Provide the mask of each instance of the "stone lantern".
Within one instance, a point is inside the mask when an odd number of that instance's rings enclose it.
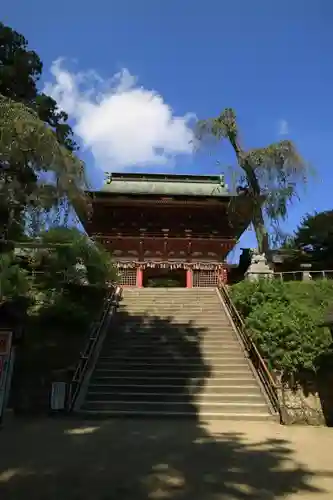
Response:
[[[312,280],[312,277],[310,272],[312,265],[311,263],[303,263],[299,265],[302,271],[302,280],[304,281],[308,281]]]

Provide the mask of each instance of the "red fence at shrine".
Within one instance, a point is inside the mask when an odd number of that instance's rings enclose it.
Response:
[[[130,267],[123,268],[119,267],[119,274],[120,282],[119,284],[124,287],[134,287],[138,286],[137,279],[137,268],[128,268]]]

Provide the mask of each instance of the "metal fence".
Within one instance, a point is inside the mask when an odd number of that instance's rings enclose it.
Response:
[[[326,280],[333,279],[333,270],[323,270],[319,271],[315,270],[309,270],[305,271],[301,270],[296,271],[276,272],[273,275],[274,278],[283,281],[298,281],[321,280]]]

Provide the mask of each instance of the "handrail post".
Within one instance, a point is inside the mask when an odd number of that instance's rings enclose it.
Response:
[[[96,322],[93,322],[92,332],[89,336],[88,340],[84,349],[81,353],[76,369],[68,388],[67,401],[66,408],[68,412],[72,411],[78,394],[87,370],[89,364],[102,330],[109,315],[110,309],[117,306],[122,297],[122,287],[118,286],[116,288],[113,286],[109,294],[105,299],[101,314],[96,325]]]
[[[274,410],[279,412],[281,424],[284,418],[281,406],[278,393],[277,385],[265,362],[260,353],[258,348],[247,331],[244,323],[231,298],[225,285],[221,284],[220,288],[218,289],[229,312],[235,327],[236,328],[245,348],[249,354],[252,362],[257,372],[259,378]]]

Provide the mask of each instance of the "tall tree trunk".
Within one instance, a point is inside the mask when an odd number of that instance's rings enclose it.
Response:
[[[268,233],[265,224],[262,207],[261,191],[259,182],[254,171],[252,166],[247,162],[243,151],[238,142],[236,136],[232,135],[229,135],[230,142],[235,152],[239,166],[244,171],[249,187],[250,193],[253,203],[253,208],[252,206],[253,213],[252,222],[255,232],[258,245],[258,250],[260,254],[266,254],[269,250],[269,242]]]
[[[240,166],[244,171],[249,184],[250,192],[253,202],[253,213],[252,222],[255,232],[258,244],[258,250],[260,254],[266,254],[269,250],[269,242],[268,233],[265,224],[262,207],[262,203],[260,186],[258,180],[252,167],[245,162],[247,161],[240,162]]]
[[[260,206],[254,208],[254,216],[252,220],[252,223],[255,231],[256,237],[258,244],[258,248],[259,254],[264,254],[266,255],[269,250],[269,242],[268,233],[264,221],[262,210]]]

